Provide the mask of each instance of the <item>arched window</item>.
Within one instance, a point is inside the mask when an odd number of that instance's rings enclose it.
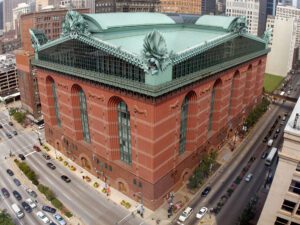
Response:
[[[208,131],[211,131],[213,122],[213,115],[214,109],[215,97],[216,91],[216,87],[215,84],[212,91],[211,100],[210,109],[209,118]]]
[[[80,111],[81,117],[81,121],[83,134],[83,138],[86,142],[90,143],[90,135],[88,123],[88,118],[87,109],[86,98],[84,93],[82,89],[80,89],[78,93],[79,95]]]
[[[184,100],[181,107],[181,118],[180,129],[179,146],[179,154],[183,154],[185,152],[186,140],[187,126],[188,110],[188,106],[189,100],[187,96],[184,99]]]
[[[117,107],[118,115],[119,138],[120,148],[120,159],[128,164],[131,164],[132,160],[131,149],[131,138],[130,119],[130,114],[127,107],[126,102],[120,101]]]
[[[54,102],[55,113],[56,117],[57,124],[60,128],[61,126],[61,122],[59,110],[58,101],[56,87],[56,85],[54,81],[53,80],[51,85],[52,87],[52,91]]]

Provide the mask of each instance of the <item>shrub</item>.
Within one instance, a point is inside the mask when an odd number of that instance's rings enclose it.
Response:
[[[24,122],[26,115],[25,113],[21,112],[15,112],[13,115],[14,118],[17,122],[22,124]]]
[[[96,188],[100,187],[98,186],[100,185],[96,182],[94,182],[93,186]]]
[[[69,218],[70,218],[74,215],[69,211],[67,211],[66,213],[65,211],[65,216]]]
[[[60,210],[62,210],[63,206],[63,205],[57,198],[53,198],[51,201],[52,205],[56,208]]]

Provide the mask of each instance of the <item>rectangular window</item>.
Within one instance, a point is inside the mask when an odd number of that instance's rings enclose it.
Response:
[[[275,222],[274,225],[287,225],[288,224],[288,220],[281,218],[282,217],[277,217]]]
[[[282,203],[281,209],[292,213],[296,205],[297,204],[288,200],[284,200],[283,205]]]
[[[52,82],[52,90],[54,101],[55,112],[57,123],[58,126],[61,127],[61,122],[59,110],[58,101],[57,95],[56,86],[54,82]]]
[[[296,212],[297,215],[300,215],[300,204]]]
[[[300,162],[297,164],[296,171],[300,172]]]
[[[295,180],[292,180],[291,185],[290,183],[289,191],[294,193],[300,195],[300,182]]]

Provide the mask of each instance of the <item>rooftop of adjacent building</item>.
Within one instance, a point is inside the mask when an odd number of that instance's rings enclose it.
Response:
[[[5,55],[0,55],[0,72],[3,72],[17,68],[16,67],[16,60],[15,55],[11,54],[3,54]]]
[[[286,126],[284,130],[285,132],[286,133],[294,135],[300,137],[300,98],[298,98],[298,100],[290,116]],[[299,84],[300,86],[300,83],[298,83]]]

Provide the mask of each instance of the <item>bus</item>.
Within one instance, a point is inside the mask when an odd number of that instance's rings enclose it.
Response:
[[[273,147],[269,153],[266,159],[265,164],[265,165],[270,166],[275,158],[277,154],[278,149],[274,147]]]

